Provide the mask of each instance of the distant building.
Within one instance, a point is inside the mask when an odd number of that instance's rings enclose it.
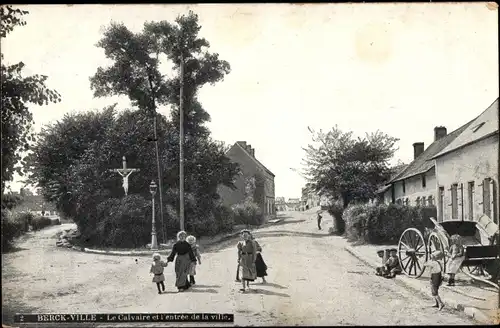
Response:
[[[471,122],[467,123],[455,138],[431,158],[435,161],[437,175],[436,180],[438,191],[438,219],[442,221],[453,220],[476,220],[484,213],[498,225],[499,221],[498,198],[498,167],[499,145],[499,100],[494,101],[487,109]]]
[[[276,211],[287,211],[287,207],[286,202],[284,197],[276,197],[275,202]]]
[[[14,208],[14,212],[30,212],[34,214],[40,215],[44,214],[44,216],[53,216],[58,215],[57,209],[56,209],[55,205],[44,200],[43,196],[39,195],[34,195],[31,193],[24,193],[22,190],[21,193],[13,193],[22,196],[22,202]]]
[[[255,195],[254,200],[260,207],[264,216],[266,219],[276,214],[275,201],[275,183],[274,181],[275,175],[260,162],[256,158],[254,149],[244,141],[238,141],[229,149],[226,155],[232,162],[240,164],[241,175],[237,177],[235,183],[236,191],[221,185],[218,190],[222,200],[225,205],[230,206],[244,202],[247,195],[247,187],[248,181],[252,180],[255,185]]]
[[[300,209],[301,203],[301,199],[299,198],[289,198],[287,202],[287,207],[289,211],[299,211]]]

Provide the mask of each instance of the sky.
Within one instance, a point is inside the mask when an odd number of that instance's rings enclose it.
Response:
[[[432,143],[434,126],[445,126],[450,132],[477,116],[498,97],[498,8],[488,3],[432,3],[386,4],[252,4],[158,5],[27,5],[18,7],[28,11],[26,26],[17,28],[1,43],[6,63],[22,61],[27,65],[24,73],[49,75],[47,85],[62,94],[62,103],[33,108],[36,132],[44,125],[61,119],[65,113],[98,109],[117,102],[122,109],[130,106],[127,97],[94,98],[88,81],[98,67],[109,65],[103,51],[95,46],[111,21],[122,22],[131,30],[139,32],[146,21],[172,20],[191,9],[198,15],[202,27],[199,34],[210,42],[210,52],[215,52],[231,64],[231,73],[214,86],[204,86],[200,93],[200,101],[211,116],[210,128],[215,139],[231,144],[237,141],[247,141],[255,150],[256,158],[275,174],[276,197],[300,197],[305,180],[295,169],[300,170],[305,147],[312,141],[308,128],[328,130],[336,125],[359,136],[378,130],[400,139],[393,163],[400,160],[408,164],[413,158],[413,142],[424,142],[426,147]],[[12,190],[18,190],[22,184],[18,176],[11,186]],[[168,115],[168,108],[159,108],[160,113]]]

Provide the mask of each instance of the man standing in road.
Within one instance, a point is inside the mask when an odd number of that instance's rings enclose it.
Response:
[[[321,213],[319,210],[317,213],[317,217],[318,229],[321,230],[321,222],[322,218]]]

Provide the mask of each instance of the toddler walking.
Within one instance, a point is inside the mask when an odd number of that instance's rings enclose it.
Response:
[[[430,255],[431,259],[425,263],[424,262],[424,267],[428,267],[430,270],[431,276],[430,274],[431,293],[434,298],[436,302],[434,306],[440,310],[443,310],[444,304],[439,295],[438,291],[441,284],[443,280],[442,273],[442,267],[438,260],[442,258],[444,255],[442,252],[438,251]]]
[[[161,258],[160,254],[156,253],[154,254],[153,255],[153,262],[150,269],[150,273],[154,274],[152,282],[153,281],[157,286],[158,290],[158,294],[160,294],[165,291],[165,287],[164,283],[165,279],[164,274],[164,267],[167,267],[168,263],[161,260]]]
[[[196,245],[196,238],[191,235],[186,238],[186,240],[191,246],[194,254],[199,264],[201,265],[201,256],[200,254],[198,245]],[[189,280],[190,284],[195,285],[195,280],[194,276],[196,275],[196,267],[197,263],[196,262],[192,262],[189,271]]]

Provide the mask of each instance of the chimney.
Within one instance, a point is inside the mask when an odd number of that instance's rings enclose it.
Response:
[[[253,150],[250,144],[248,144],[246,149],[248,153],[254,157],[255,157],[254,154],[254,148]]]
[[[447,135],[447,131],[446,127],[442,126],[439,126],[434,128],[434,141],[436,141]]]
[[[422,142],[418,142],[413,144],[414,150],[414,160],[421,155],[424,151],[424,143]]]

